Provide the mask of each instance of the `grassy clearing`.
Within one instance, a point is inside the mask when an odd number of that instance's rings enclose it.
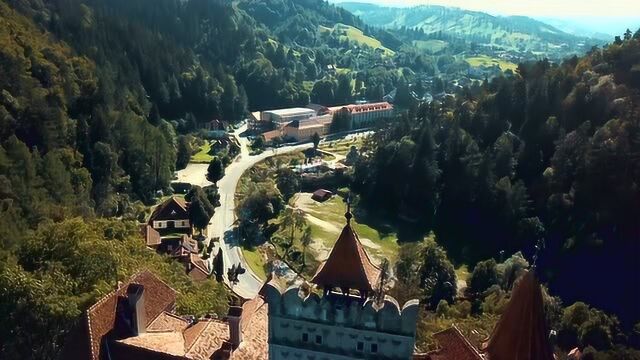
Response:
[[[346,156],[350,150],[351,146],[355,146],[359,149],[363,144],[364,140],[361,136],[356,138],[346,139],[342,139],[338,140],[325,142],[320,145],[318,149],[325,151],[335,154],[339,155]]]
[[[244,249],[243,247],[242,251],[245,259],[248,265],[251,269],[260,279],[265,280],[267,276],[265,269],[266,264],[265,260],[263,256],[257,248],[251,249]]]
[[[438,53],[447,48],[448,44],[447,42],[440,40],[414,40],[413,45],[417,48],[426,51],[432,54]]]
[[[196,163],[209,163],[213,158],[214,157],[210,154],[211,150],[211,144],[209,141],[205,141],[204,144],[200,148],[198,152],[191,157],[191,162]]]
[[[342,24],[336,24],[333,29],[323,26],[319,26],[319,32],[331,32],[338,31],[341,38],[345,38],[352,42],[356,42],[360,45],[365,45],[370,47],[374,49],[379,49],[383,51],[384,55],[389,56],[395,55],[395,52],[383,46],[381,42],[374,38],[368,36],[363,33],[360,29],[350,26]]]
[[[513,63],[499,59],[493,58],[483,55],[482,56],[472,57],[467,58],[464,60],[473,67],[479,67],[484,66],[489,67],[494,65],[498,65],[502,71],[513,70],[511,71],[516,71],[517,65]]]
[[[320,242],[324,251],[314,254],[322,259],[333,246],[338,237],[341,230],[345,223],[344,213],[346,209],[343,199],[339,196],[335,196],[331,199],[323,203],[318,203],[310,199],[310,194],[298,194],[296,201],[296,205],[308,214],[307,223],[311,228],[312,236],[313,240]],[[397,241],[397,235],[392,231],[383,231],[380,226],[374,225],[365,219],[356,216],[352,221],[352,226],[370,255],[379,263],[385,258],[392,261],[396,259],[399,248]]]

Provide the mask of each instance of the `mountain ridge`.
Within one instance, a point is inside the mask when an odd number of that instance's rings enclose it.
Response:
[[[527,16],[498,16],[479,11],[466,10],[461,8],[436,5],[421,5],[403,8],[389,7],[359,2],[344,2],[338,4],[363,20],[366,24],[386,29],[400,29],[405,28],[422,30],[427,34],[444,34],[461,38],[467,41],[513,49],[530,50],[534,52],[543,52],[550,48],[564,47],[567,51],[562,52],[563,57],[572,53],[581,53],[593,46],[600,44],[602,40],[581,36],[574,35],[546,23]]]

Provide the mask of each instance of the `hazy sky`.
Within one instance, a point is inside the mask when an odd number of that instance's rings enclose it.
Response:
[[[425,4],[452,6],[473,10],[477,10],[496,14],[538,16],[559,16],[582,17],[586,16],[607,17],[626,17],[635,16],[640,18],[640,0],[635,0],[359,0],[365,2],[397,6],[407,6]]]

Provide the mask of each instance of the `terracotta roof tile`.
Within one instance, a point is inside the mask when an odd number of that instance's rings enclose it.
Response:
[[[201,360],[208,360],[217,350],[221,348],[223,344],[229,337],[229,329],[227,323],[217,320],[201,320],[201,321],[185,331],[184,336],[187,351],[185,355],[188,359]]]
[[[548,331],[546,327],[543,301],[541,288],[533,272],[529,271],[521,277],[514,289],[510,300],[505,310],[493,331],[486,350],[491,360],[531,359],[542,360],[554,360],[553,350],[548,340]]]
[[[247,359],[258,360],[268,360],[268,305],[261,298],[257,298],[248,302],[243,305],[243,317],[241,321],[241,326],[243,333],[243,341],[233,354],[231,359],[243,360]]]
[[[435,334],[433,336],[439,346],[438,350],[429,353],[427,359],[434,360],[482,360],[482,357],[475,347],[473,347],[456,327],[451,328]]]
[[[175,291],[149,271],[143,271],[133,276],[128,282],[124,284],[116,290],[105,296],[86,311],[88,337],[91,349],[91,359],[98,359],[103,337],[112,332],[117,332],[118,328],[122,327],[122,324],[118,324],[116,317],[118,304],[122,298],[126,296],[128,286],[133,283],[143,285],[145,293],[145,309],[148,325],[162,313],[173,308],[175,304]]]
[[[117,341],[121,344],[133,347],[141,348],[155,352],[177,356],[184,356],[185,342],[182,333],[175,331],[163,331],[161,332],[148,332],[144,333]]]
[[[337,287],[371,291],[373,290],[380,274],[380,269],[372,263],[359,240],[357,235],[352,229],[349,222],[343,229],[328,258],[324,263],[320,265],[316,273],[311,281],[317,285]]]
[[[189,325],[188,321],[176,315],[166,312],[164,312],[161,314],[148,325],[147,331],[184,331]]]

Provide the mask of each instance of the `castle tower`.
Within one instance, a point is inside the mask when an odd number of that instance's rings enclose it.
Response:
[[[418,300],[410,300],[401,308],[395,299],[388,296],[377,302],[374,293],[381,271],[371,261],[350,224],[352,216],[349,209],[345,215],[347,221],[327,260],[318,269],[311,282],[318,286],[318,293],[312,291],[303,297],[301,289],[297,287],[290,288],[283,293],[277,286],[270,282],[263,288],[262,293],[269,305],[269,359],[334,359],[338,360],[361,359],[412,359],[418,311]]]
[[[541,287],[532,270],[523,275],[513,291],[511,299],[493,331],[486,349],[489,360],[554,360],[553,351],[548,339],[548,332],[545,322],[544,307]]]

